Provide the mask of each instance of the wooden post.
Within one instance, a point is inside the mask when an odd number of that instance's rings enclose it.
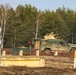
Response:
[[[20,50],[19,55],[19,56],[23,56],[23,50]]]
[[[55,51],[54,54],[54,56],[58,56],[58,51]]]
[[[2,56],[5,57],[6,55],[6,51],[2,51]]]
[[[39,56],[39,49],[37,49],[36,52],[36,56]]]
[[[76,50],[74,53],[74,68],[76,68]]]

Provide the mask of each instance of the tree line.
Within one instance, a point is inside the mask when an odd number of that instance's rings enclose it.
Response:
[[[63,6],[56,9],[56,11],[50,10],[45,9],[45,11],[38,10],[36,7],[29,4],[25,4],[25,6],[21,5],[19,5],[15,8],[17,9],[13,9],[9,4],[2,5],[4,4],[0,4],[0,23],[2,30],[2,39],[3,43],[2,46],[5,47],[18,47],[23,45],[28,46],[28,42],[29,40],[40,39],[44,38],[44,35],[48,34],[52,32],[54,32],[57,36],[57,37],[66,41],[67,42],[72,43],[76,43],[76,10],[74,10],[67,8]]]

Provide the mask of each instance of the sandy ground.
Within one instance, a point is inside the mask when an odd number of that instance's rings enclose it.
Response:
[[[63,56],[65,57],[61,56],[56,56],[58,57],[52,56],[43,56],[45,59],[45,67],[39,68],[30,68],[18,66],[8,67],[0,67],[0,75],[76,75],[76,69],[72,66],[74,66],[74,58],[73,57],[69,57]]]

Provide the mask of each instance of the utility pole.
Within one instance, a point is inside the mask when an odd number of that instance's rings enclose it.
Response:
[[[39,44],[37,38],[38,40],[38,36],[39,24],[39,12],[37,15],[36,27],[36,31],[35,38],[35,49],[39,49]]]
[[[38,37],[38,33],[39,25],[39,13],[37,16],[36,28],[36,32],[35,39],[39,38]]]
[[[2,38],[2,27],[0,25],[0,67],[1,65],[1,50]]]

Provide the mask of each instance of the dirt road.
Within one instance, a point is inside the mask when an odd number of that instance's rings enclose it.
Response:
[[[4,67],[0,67],[0,75],[76,75],[76,69],[67,69],[69,68],[60,69],[51,67],[39,68],[30,68],[22,67],[18,67],[14,66],[16,67],[6,67],[8,68]]]
[[[74,61],[73,57],[60,56],[54,57],[56,56],[43,56],[45,59],[45,67],[39,68],[33,68],[21,67],[17,66],[9,67],[0,67],[0,75],[76,75],[76,69],[73,68],[73,65]]]

